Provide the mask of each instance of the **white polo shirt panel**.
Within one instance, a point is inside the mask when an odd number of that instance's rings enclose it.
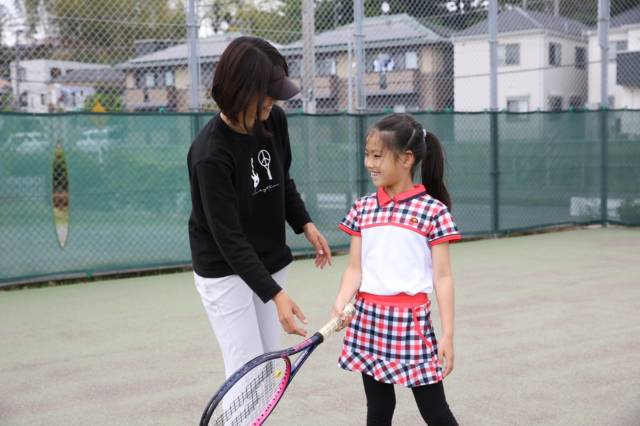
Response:
[[[398,195],[392,199],[381,189],[376,193],[363,197],[356,201],[339,226],[345,233],[362,237],[362,280],[360,291],[380,295],[392,295],[404,292],[412,295],[423,292],[431,293],[433,289],[433,279],[431,253],[430,247],[443,242],[459,240],[461,236],[447,208],[444,204],[427,194],[423,185],[416,185],[410,190]]]

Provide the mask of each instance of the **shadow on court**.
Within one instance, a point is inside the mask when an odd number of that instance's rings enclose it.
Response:
[[[455,372],[444,381],[449,402],[461,425],[639,425],[640,417],[640,230],[610,229],[580,230],[452,245],[456,290]],[[208,399],[223,380],[223,368],[220,355],[189,272],[0,293],[0,380],[0,425],[195,425]],[[364,425],[365,403],[360,376],[339,370],[336,365],[341,339],[336,336],[319,347],[304,365],[267,425]],[[287,289],[308,316],[310,331],[327,320],[347,257],[335,257],[333,267],[323,271],[315,270],[310,260],[294,262]],[[410,391],[397,387],[396,425],[422,424]],[[299,338],[285,336],[283,347],[297,342]]]

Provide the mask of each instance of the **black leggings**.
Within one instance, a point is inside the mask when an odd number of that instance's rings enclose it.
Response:
[[[367,400],[367,426],[391,426],[396,402],[394,385],[377,381],[369,375],[362,374],[365,393]],[[422,417],[429,426],[457,426],[458,424],[449,407],[446,401],[442,380],[438,383],[411,388],[419,410]]]

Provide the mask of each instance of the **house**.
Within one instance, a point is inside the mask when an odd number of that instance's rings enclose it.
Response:
[[[33,113],[45,113],[56,107],[58,95],[54,81],[69,72],[75,70],[85,70],[105,68],[105,64],[97,64],[57,60],[41,59],[18,61],[19,67],[17,67],[15,61],[10,64],[11,79],[13,92],[18,95],[22,111]]]
[[[421,109],[444,109],[453,107],[452,45],[446,38],[426,27],[408,14],[365,18],[363,25],[366,61],[365,88],[367,95],[368,109],[379,110],[396,107],[410,110]],[[188,95],[190,81],[187,44],[181,44],[143,55],[116,66],[125,73],[125,103],[128,109],[138,111],[153,111],[159,109],[185,111],[189,110]],[[348,41],[353,38],[354,27],[352,23],[315,36],[316,65],[315,84],[315,97],[317,101],[317,110],[328,112],[348,110],[349,92]],[[200,86],[200,105],[211,105],[209,91],[218,59],[231,40],[242,34],[230,33],[199,40]],[[301,84],[302,60],[302,40],[285,46],[273,43],[287,59],[291,77]],[[301,96],[286,103],[287,108],[299,108],[302,104]],[[350,77],[355,80],[355,69]]]
[[[65,111],[72,111],[84,108],[85,99],[93,95],[99,91],[120,94],[124,91],[124,74],[122,71],[110,68],[103,68],[76,70],[71,70],[53,80],[52,94],[54,94],[53,103],[56,107]]]
[[[565,17],[528,10],[513,6],[509,6],[497,14],[498,41],[498,108],[516,112],[537,111],[552,111],[583,107],[587,100],[587,26],[577,21]],[[488,28],[489,21],[485,20],[453,35],[455,82],[455,109],[459,111],[482,111],[490,108],[490,52]]]
[[[124,63],[117,65],[116,69],[121,70],[125,75],[125,104],[128,109],[134,111],[156,111],[160,109],[171,111],[189,111],[189,97],[190,75],[188,64],[188,44],[179,44],[134,58]],[[200,104],[205,105],[211,102],[209,91],[213,77],[215,65],[224,50],[233,39],[242,34],[236,33],[224,34],[198,40],[198,61],[200,65]]]
[[[610,108],[618,109],[623,108],[640,109],[640,5],[622,13],[611,17],[609,32],[608,77],[608,90],[609,98],[607,103]],[[588,32],[589,44],[589,71],[588,98],[590,107],[597,108],[601,102],[601,59],[598,30],[594,28]]]
[[[368,110],[383,110],[392,108],[406,110],[443,109],[453,107],[452,46],[448,39],[437,33],[407,14],[398,14],[364,18],[363,25],[365,60],[364,88]],[[353,91],[355,87],[355,66],[349,67],[349,47],[353,48],[354,23],[315,35],[314,43],[316,55],[315,96],[318,111],[336,111],[351,110],[349,103],[350,97],[354,106],[355,93],[348,94],[349,80]],[[302,69],[302,40],[283,47],[282,51],[289,63],[291,76],[300,82]],[[355,53],[352,49],[351,58],[355,64]],[[299,96],[297,102],[302,104]]]

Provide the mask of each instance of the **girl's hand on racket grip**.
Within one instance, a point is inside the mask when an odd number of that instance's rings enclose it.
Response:
[[[351,320],[353,315],[347,315],[344,313],[344,309],[347,303],[337,300],[334,305],[332,309],[332,315],[331,313],[332,318],[339,317],[340,319],[340,323],[336,330],[337,331],[341,330],[347,326]]]
[[[442,337],[438,342],[438,357],[444,369],[443,372],[443,377],[447,376],[453,371],[454,367],[454,358],[453,339],[448,337]]]
[[[273,300],[276,305],[279,320],[285,332],[289,334],[296,334],[306,338],[307,331],[304,329],[297,326],[295,318],[297,317],[302,323],[307,324],[306,317],[294,301],[282,290],[274,296]]]

